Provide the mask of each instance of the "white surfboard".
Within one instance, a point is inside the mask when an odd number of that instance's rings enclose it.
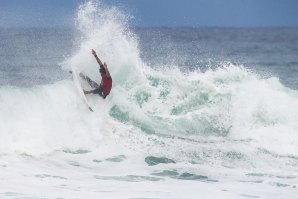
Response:
[[[72,71],[73,79],[75,85],[81,98],[88,108],[89,110],[93,112],[93,110],[89,104],[85,95],[83,91],[83,90],[80,79],[79,80],[79,76],[76,68],[74,67],[72,67]]]

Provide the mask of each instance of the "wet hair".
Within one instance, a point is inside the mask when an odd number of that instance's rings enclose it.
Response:
[[[99,72],[105,74],[106,72],[103,66],[104,65],[100,65],[100,67]]]

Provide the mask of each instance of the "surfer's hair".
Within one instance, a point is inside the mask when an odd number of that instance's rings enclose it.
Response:
[[[99,69],[100,73],[106,74],[104,73],[106,73],[104,68],[103,65],[100,65],[100,71]]]

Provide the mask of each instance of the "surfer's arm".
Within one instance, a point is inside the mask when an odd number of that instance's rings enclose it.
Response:
[[[107,76],[110,80],[111,77],[106,63],[104,63],[103,66],[105,70]]]
[[[92,49],[92,53],[94,56],[99,65],[103,65],[103,64],[99,58],[98,57],[94,49]]]

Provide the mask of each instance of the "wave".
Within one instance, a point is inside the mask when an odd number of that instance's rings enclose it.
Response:
[[[33,154],[50,153],[57,150],[73,151],[80,150],[93,151],[107,140],[102,138],[115,139],[131,148],[155,155],[162,155],[174,159],[201,162],[215,162],[219,159],[233,166],[235,160],[243,160],[253,162],[254,157],[264,158],[262,154],[270,154],[286,157],[297,157],[298,147],[297,125],[298,113],[298,93],[282,85],[279,80],[275,77],[265,79],[241,66],[225,63],[215,70],[182,72],[176,67],[153,67],[158,69],[153,69],[141,60],[138,45],[138,38],[129,28],[130,17],[117,8],[104,6],[101,2],[91,1],[80,6],[76,20],[78,29],[81,35],[79,42],[80,49],[61,64],[64,70],[68,70],[74,66],[95,80],[100,81],[96,63],[90,51],[94,47],[102,60],[108,63],[113,80],[113,88],[111,93],[105,101],[96,96],[89,96],[88,99],[96,112],[90,113],[81,100],[71,80],[66,80],[47,85],[28,88],[22,88],[5,86],[0,88],[0,153],[7,153],[15,152]]]
[[[70,149],[95,147],[101,137],[98,133],[100,124],[100,115],[91,117],[85,107],[77,93],[76,89],[72,82],[67,80],[50,85],[38,86],[31,88],[22,88],[5,86],[0,88],[0,115],[1,119],[0,126],[0,134],[1,140],[0,153],[8,153],[15,152],[19,153],[38,154],[47,153],[59,150],[70,148]]]

